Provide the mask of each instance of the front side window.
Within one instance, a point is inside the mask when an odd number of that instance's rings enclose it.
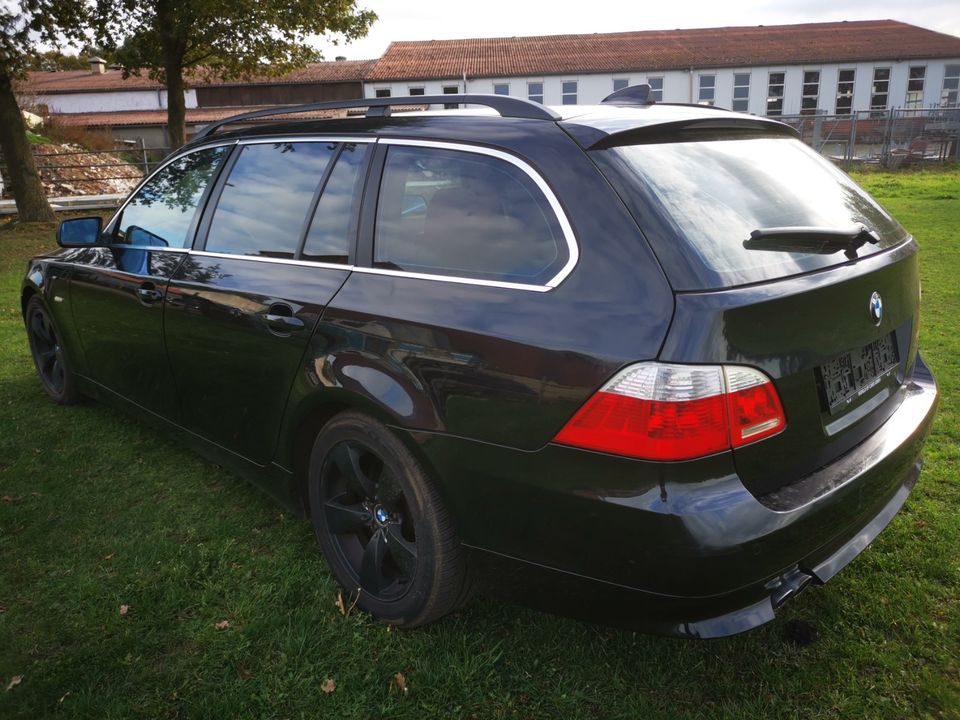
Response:
[[[704,105],[713,106],[715,102],[715,87],[716,77],[713,75],[701,75],[699,78],[699,87],[698,104]]]
[[[662,77],[649,77],[646,83],[651,87],[650,96],[655,102],[663,102],[664,78]]]
[[[528,98],[530,101],[542,103],[544,102],[544,86],[543,82],[528,82]]]
[[[750,73],[735,73],[734,78],[733,97],[732,110],[739,112],[748,112],[749,106],[749,97]]]
[[[157,172],[134,196],[126,206],[119,217],[114,230],[114,242],[133,245],[180,248],[189,247],[192,243],[191,227],[204,191],[228,151],[227,147],[221,146],[197,151],[175,160]]]
[[[946,65],[945,72],[942,88],[941,99],[941,106],[947,108],[951,108],[960,106],[960,72],[960,65]]]
[[[361,175],[361,170],[370,145],[349,143],[344,146],[320,197],[305,243],[301,259],[311,261],[333,263],[347,263],[355,229],[354,225],[360,192],[357,186]]]
[[[375,267],[466,278],[541,285],[556,276],[570,255],[555,213],[541,189],[526,172],[507,160],[471,152],[438,148],[391,146],[388,150],[380,188],[375,229]]]
[[[890,68],[875,68],[873,78],[870,106],[870,110],[883,110],[887,109],[890,77]]]
[[[509,95],[509,83],[494,83],[493,88],[494,94],[499,95]]]
[[[785,72],[770,72],[768,79],[768,86],[766,116],[779,116],[783,114],[783,105],[785,78]]]
[[[312,200],[336,147],[334,143],[286,142],[244,145],[225,183],[210,224],[205,249],[211,252],[284,258],[294,257]]]
[[[801,103],[801,115],[810,115],[815,114],[818,106],[819,95],[820,75],[820,71],[805,71],[803,77],[803,81]]]
[[[924,88],[925,82],[926,66],[912,66],[909,70],[909,74],[907,91],[905,99],[905,108],[914,109],[918,109],[923,107]]]
[[[855,69],[843,69],[839,71],[838,78],[836,102],[836,114],[841,115],[850,115],[852,110],[855,79]]]
[[[577,81],[564,81],[562,84],[562,104],[567,105],[577,105],[578,84]]]

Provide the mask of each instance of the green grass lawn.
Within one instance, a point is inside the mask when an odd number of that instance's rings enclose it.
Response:
[[[27,257],[52,245],[53,227],[4,227],[0,238],[0,718],[80,717],[91,718],[540,718],[959,718],[960,710],[960,482],[958,475],[960,356],[960,167],[945,171],[859,175],[859,179],[914,233],[922,248],[924,354],[940,380],[943,397],[921,480],[905,507],[874,545],[827,586],[809,590],[785,606],[776,621],[746,635],[715,641],[678,641],[589,625],[483,598],[435,626],[411,632],[396,632],[356,613],[344,618],[335,606],[336,589],[306,522],[286,515],[261,493],[129,418],[95,403],[61,409],[47,401],[33,372],[20,317],[18,287]],[[794,617],[816,622],[822,638],[802,649],[783,640],[783,625]],[[391,682],[397,672],[406,676],[406,693]],[[336,682],[333,692],[323,692],[328,677]]]

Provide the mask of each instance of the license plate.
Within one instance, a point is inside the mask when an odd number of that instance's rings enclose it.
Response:
[[[883,378],[897,366],[898,362],[897,348],[892,333],[857,349],[843,354],[818,368],[820,384],[826,409],[832,414],[839,412],[880,383]]]

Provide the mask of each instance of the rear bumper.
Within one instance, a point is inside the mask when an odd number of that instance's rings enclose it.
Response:
[[[830,465],[770,495],[755,498],[740,481],[728,453],[685,463],[649,463],[551,445],[536,452],[524,452],[437,435],[418,436],[427,459],[436,469],[464,542],[475,549],[478,562],[510,596],[561,613],[673,635],[714,638],[743,631],[773,619],[775,608],[810,583],[825,583],[865,548],[897,513],[919,476],[921,451],[936,409],[938,390],[931,374],[918,355],[914,376],[898,391],[904,394],[898,410],[868,439]]]

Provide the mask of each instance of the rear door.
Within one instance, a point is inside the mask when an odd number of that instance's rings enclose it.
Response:
[[[165,317],[166,346],[179,395],[184,427],[260,465],[271,460],[290,387],[314,327],[324,309],[349,274],[355,227],[355,203],[369,144],[331,140],[255,142],[241,144],[214,193],[199,233],[198,249],[190,253],[171,278],[167,295]]]
[[[178,417],[175,388],[163,345],[163,299],[168,279],[183,260],[193,239],[201,206],[212,179],[229,151],[227,145],[198,150],[180,157],[160,169],[134,195],[105,230],[106,246],[78,250],[73,258],[70,299],[74,321],[83,348],[87,371],[93,380],[141,406],[173,421]]]

